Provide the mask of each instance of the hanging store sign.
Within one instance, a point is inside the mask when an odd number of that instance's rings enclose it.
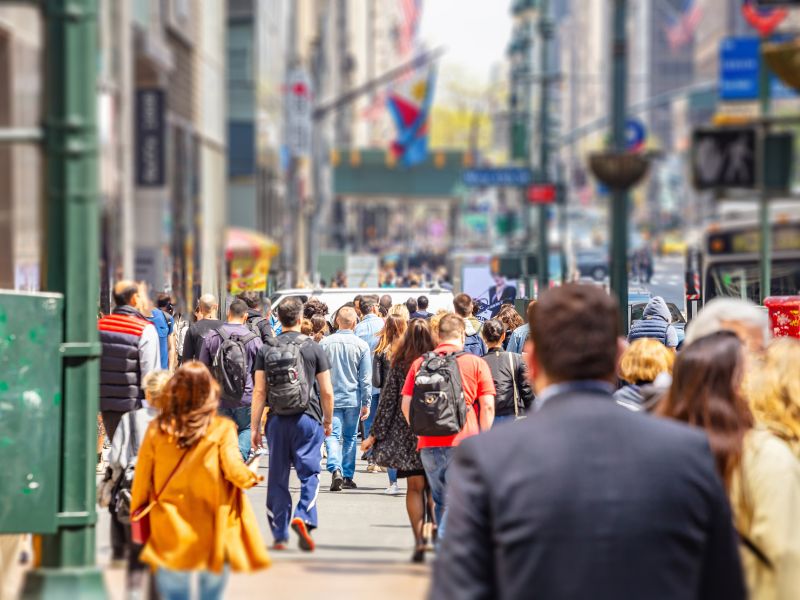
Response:
[[[164,89],[139,89],[136,93],[135,120],[136,144],[136,184],[141,187],[163,187],[166,182],[166,129],[165,125],[166,95]]]

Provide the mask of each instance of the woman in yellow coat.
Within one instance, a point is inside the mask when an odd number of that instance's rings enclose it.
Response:
[[[657,409],[661,414],[704,428],[708,435],[711,448],[716,459],[718,472],[728,492],[736,528],[739,534],[742,560],[749,598],[753,600],[797,600],[800,596],[800,463],[786,442],[769,430],[755,424],[752,413],[741,391],[746,363],[743,346],[734,333],[722,331],[696,340],[679,354],[674,369],[672,388]]]
[[[250,571],[267,567],[270,563],[253,510],[243,490],[255,486],[262,478],[242,462],[235,425],[230,420],[217,416],[219,389],[207,368],[201,363],[193,361],[180,367],[168,384],[161,399],[161,412],[148,428],[139,452],[132,492],[132,511],[151,506],[149,513],[151,535],[141,554],[141,559],[155,570],[156,583],[163,598],[187,598],[192,572],[198,572],[202,600],[222,597],[228,570]]]

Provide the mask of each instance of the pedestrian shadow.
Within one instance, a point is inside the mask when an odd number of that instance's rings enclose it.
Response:
[[[396,546],[371,546],[349,545],[342,545],[318,543],[316,545],[316,549],[335,552],[343,551],[348,552],[394,552],[392,553],[405,550]]]

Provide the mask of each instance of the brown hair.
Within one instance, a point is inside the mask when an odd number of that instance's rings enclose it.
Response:
[[[472,298],[468,294],[463,293],[456,295],[453,301],[454,310],[456,314],[463,318],[471,316],[473,307],[472,302]]]
[[[408,321],[399,316],[391,315],[386,318],[384,327],[379,335],[379,340],[375,350],[375,354],[380,354],[387,350],[392,354],[396,347],[408,328]]]
[[[617,342],[619,331],[617,301],[600,288],[593,285],[567,284],[544,292],[532,311],[533,321],[537,326],[531,328],[530,337],[533,341],[535,357],[549,378],[555,381],[602,379],[611,379],[616,372],[617,352]]]
[[[438,336],[440,341],[443,340],[453,339],[459,336],[465,332],[465,324],[462,318],[453,314],[447,314],[439,321],[438,330]]]
[[[417,318],[410,321],[407,329],[400,341],[392,359],[392,367],[399,367],[404,370],[408,370],[413,362],[421,356],[431,351],[435,348],[434,340],[427,320]]]
[[[320,314],[315,314],[309,319],[312,325],[312,329],[311,333],[315,341],[318,342],[328,333],[329,329],[328,324],[324,316]]]
[[[180,448],[189,448],[204,436],[217,411],[219,403],[219,386],[205,365],[197,361],[189,361],[180,367],[166,385],[160,397],[161,412],[156,418],[160,430],[174,438]]]
[[[511,332],[525,323],[513,305],[503,305],[495,318],[502,322],[507,332]]]
[[[312,320],[308,318],[303,318],[301,324],[301,334],[308,336],[312,336],[314,327]]]
[[[719,474],[728,490],[734,472],[741,463],[744,435],[753,426],[753,417],[740,390],[743,371],[743,347],[737,336],[730,331],[720,331],[699,339],[688,346],[679,354],[674,366],[672,387],[658,407],[657,414],[675,419],[706,430]]]

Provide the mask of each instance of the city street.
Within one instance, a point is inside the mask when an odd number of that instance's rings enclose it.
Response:
[[[684,259],[679,256],[668,256],[660,258],[656,258],[654,274],[649,284],[631,282],[631,289],[644,289],[656,296],[661,296],[669,303],[673,303],[683,310],[685,286],[684,281]]]
[[[329,492],[330,474],[322,472],[318,505],[320,528],[315,534],[317,550],[309,555],[297,549],[295,536],[288,551],[270,553],[274,563],[270,569],[251,575],[233,575],[226,596],[229,600],[252,598],[254,594],[297,600],[328,598],[366,599],[378,597],[382,600],[424,598],[429,582],[429,567],[410,564],[413,543],[405,507],[405,496],[387,496],[382,492],[388,484],[386,473],[366,474],[366,462],[359,461],[355,479],[360,489],[335,493]],[[99,511],[97,534],[98,563],[106,568],[107,587],[113,600],[124,600],[124,570],[110,568],[109,517],[107,511]],[[266,544],[271,545],[265,509],[266,486],[264,482],[248,492]],[[293,473],[291,488],[296,500],[299,488]],[[267,469],[265,456],[260,470],[266,479]]]

